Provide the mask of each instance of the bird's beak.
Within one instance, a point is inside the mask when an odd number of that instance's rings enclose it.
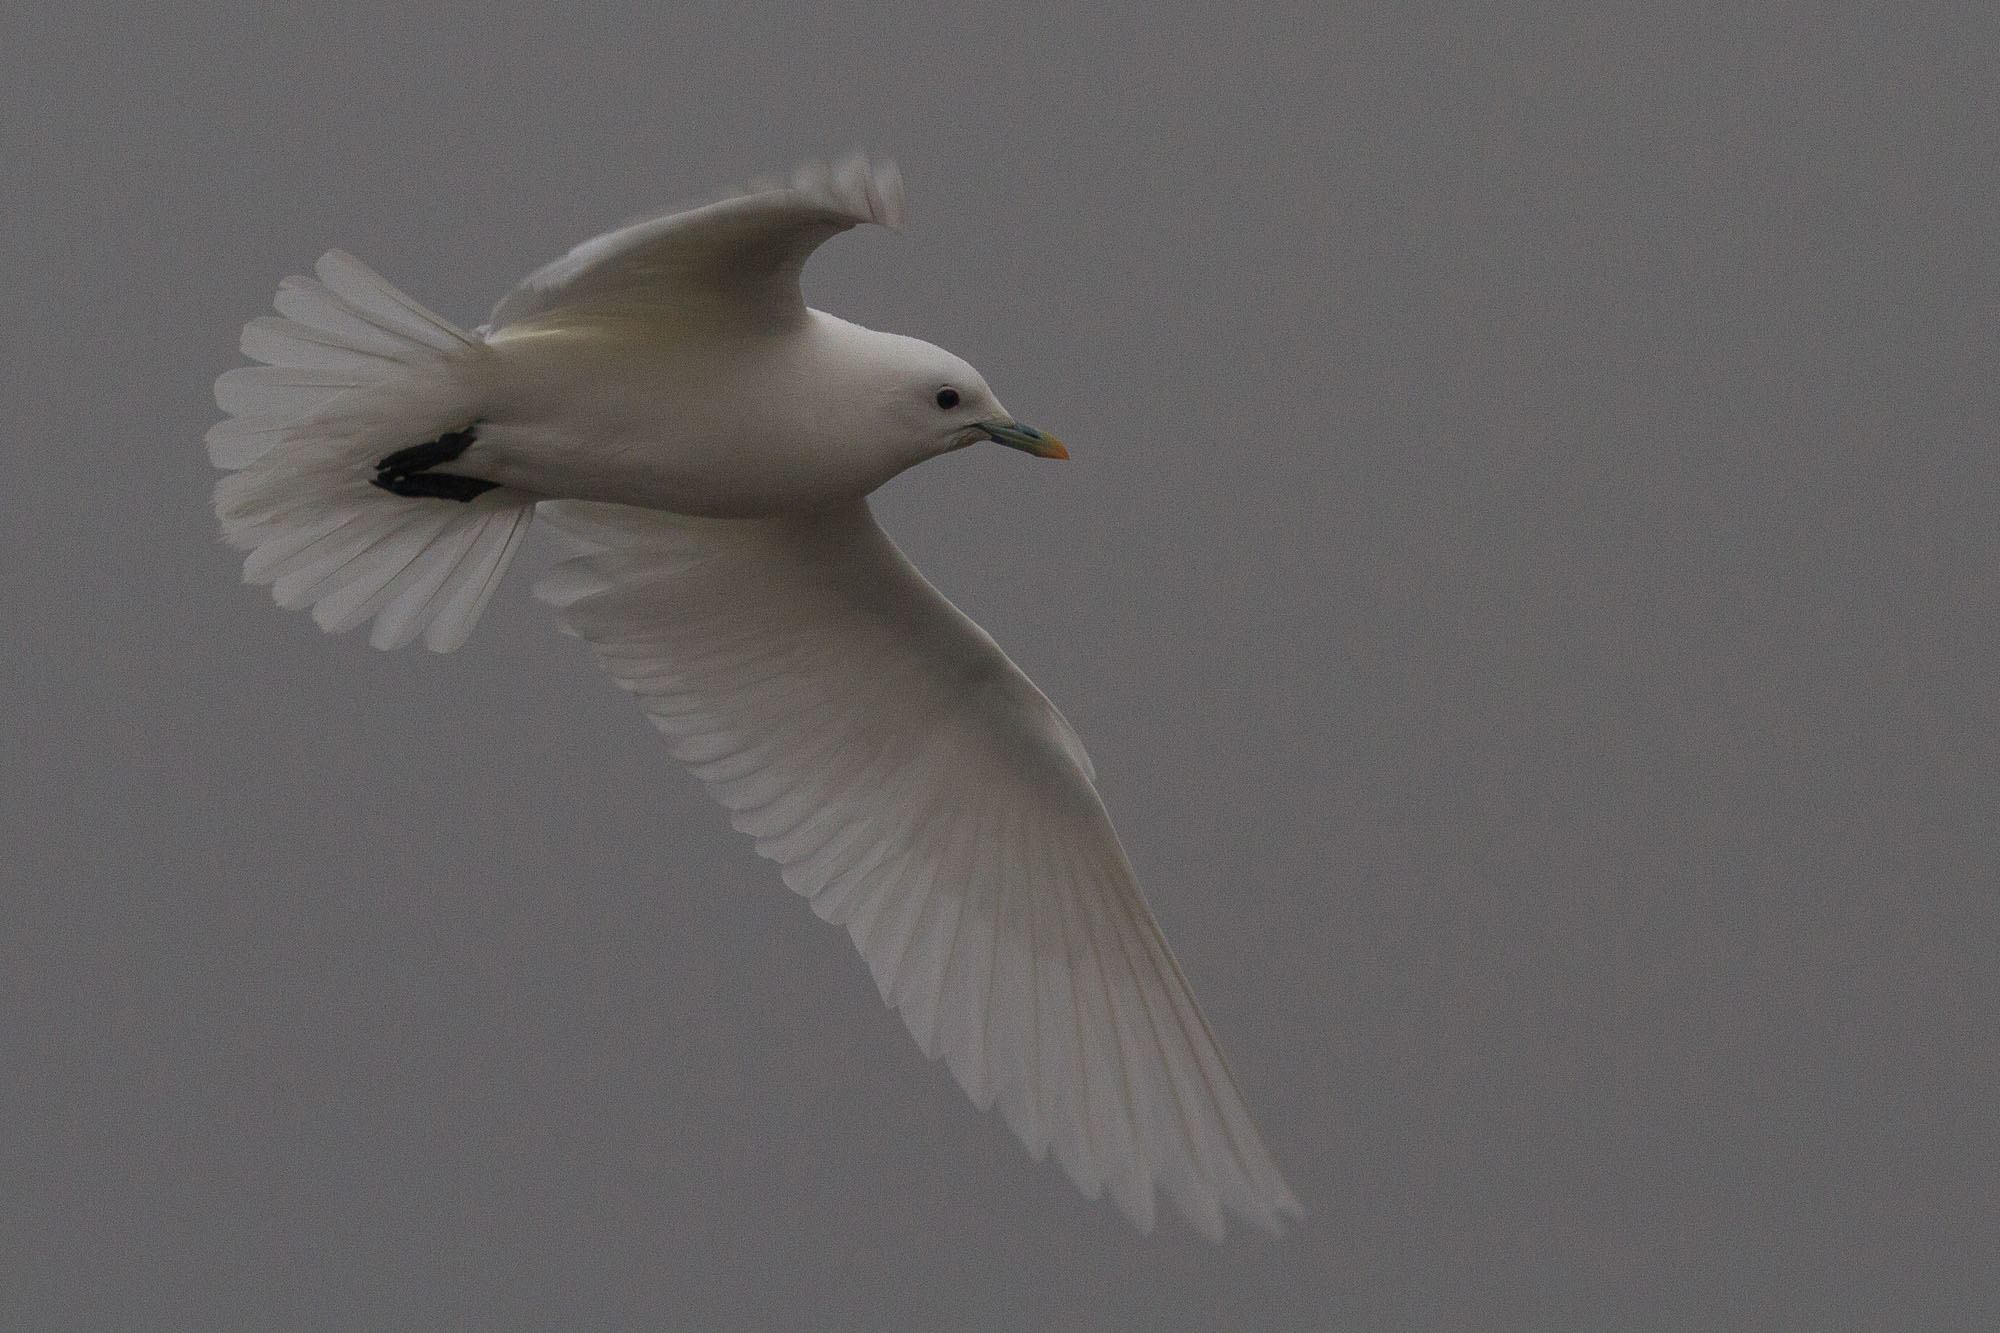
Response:
[[[977,423],[976,429],[995,442],[1020,450],[1040,458],[1065,459],[1069,457],[1068,451],[1061,441],[1019,421],[998,418]]]

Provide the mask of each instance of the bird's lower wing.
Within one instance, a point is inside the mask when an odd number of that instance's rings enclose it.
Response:
[[[927,1055],[943,1057],[978,1106],[995,1103],[1037,1158],[1050,1148],[1088,1196],[1105,1187],[1135,1224],[1152,1226],[1156,1182],[1204,1234],[1221,1236],[1223,1207],[1273,1231],[1299,1207],[1276,1171],[1184,978],[1143,899],[1067,723],[992,640],[918,575],[861,504],[807,520],[700,521],[613,505],[545,504],[545,513],[586,547],[551,574],[539,590],[618,682],[636,695],[669,744],[821,917],[845,926]]]

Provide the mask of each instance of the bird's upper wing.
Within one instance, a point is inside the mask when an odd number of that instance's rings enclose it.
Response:
[[[637,222],[591,239],[529,275],[497,304],[486,327],[493,331],[561,309],[667,308],[681,316],[779,326],[803,316],[805,308],[797,279],[807,258],[825,240],[858,224],[876,222],[900,230],[905,216],[901,177],[892,163],[872,163],[858,156],[831,167],[820,163],[801,168],[787,180],[758,182],[742,193],[702,206]]]
[[[1087,1195],[1107,1186],[1122,1210],[1144,1229],[1152,1225],[1156,1181],[1200,1231],[1219,1238],[1224,1207],[1273,1231],[1299,1207],[1275,1169],[1185,979],[1148,909],[1095,789],[1083,749],[1061,715],[987,635],[924,580],[859,503],[812,519],[691,520],[620,506],[567,502],[542,508],[587,549],[559,566],[538,590],[620,684],[635,694],[670,745],[821,917],[845,926],[927,1055],[943,1056],[977,1105],[999,1103],[1008,1122],[1038,1158],[1050,1147]]]

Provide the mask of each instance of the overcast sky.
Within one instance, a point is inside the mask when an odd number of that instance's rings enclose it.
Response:
[[[1165,5],[1089,19],[1068,5],[566,6],[500,0],[475,6],[15,5],[0,22],[5,264],[5,895],[0,897],[0,1323],[23,1328],[1971,1329],[1998,1324],[1995,1087],[2000,1085],[2000,763],[1995,21],[1989,7],[1617,6],[1527,19],[1513,5]],[[216,540],[201,440],[242,322],[333,244],[465,324],[530,268],[608,225],[751,175],[860,146],[901,160],[913,221],[836,240],[806,275],[814,305],[966,355],[1015,412],[1071,442],[1067,466],[977,449],[923,466],[879,497],[883,521],[934,581],[991,631],[1079,727],[1150,897],[1309,1216],[1290,1238],[1209,1244],[1172,1220],[1148,1238],[1039,1163],[920,1056],[846,940],[790,895],[526,591],[548,548],[532,548],[462,652],[383,654],[274,609]]]

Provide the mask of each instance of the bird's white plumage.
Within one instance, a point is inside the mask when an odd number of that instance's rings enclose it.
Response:
[[[798,320],[806,313],[797,278],[811,251],[838,233],[868,222],[901,229],[906,218],[903,186],[896,166],[856,156],[833,166],[808,164],[788,179],[756,182],[747,190],[695,208],[644,220],[589,240],[527,277],[496,305],[486,327],[496,331],[556,309],[568,312],[658,306],[683,321],[696,311],[716,323],[778,326]]]
[[[806,310],[798,271],[817,244],[860,222],[902,225],[902,184],[893,167],[858,158],[596,237],[521,282],[478,333],[462,331],[337,250],[277,291],[276,311],[245,326],[242,351],[262,365],[226,372],[216,385],[226,419],[208,435],[224,535],[248,552],[244,575],[333,631],[373,621],[372,643],[453,649],[467,636],[539,511],[579,544],[540,588],[691,769],[822,918],[844,925],[927,1055],[943,1058],[979,1106],[995,1104],[1037,1157],[1051,1149],[1087,1195],[1106,1190],[1140,1227],[1152,1226],[1157,1186],[1202,1233],[1221,1236],[1225,1210],[1274,1231],[1300,1208],[1274,1168],[1212,1035],[1132,876],[1074,729],[992,641],[920,576],[874,522],[863,496],[896,471],[965,443],[967,428],[1005,414],[973,368],[942,350]],[[383,457],[445,436],[462,442],[444,477],[495,486],[466,501],[374,485]],[[948,381],[958,402],[933,401]]]
[[[422,639],[437,652],[456,649],[470,634],[532,523],[533,497],[499,488],[468,504],[413,504],[371,487],[372,461],[416,439],[460,426],[478,411],[472,391],[488,353],[484,344],[403,294],[351,256],[335,250],[320,258],[315,277],[287,277],[273,301],[279,315],[254,318],[244,327],[243,354],[264,364],[227,371],[216,382],[217,405],[231,416],[208,433],[210,460],[230,473],[217,486],[216,505],[228,541],[247,551],[244,579],[271,585],[276,602],[289,609],[311,608],[320,626],[334,632],[374,621],[371,642],[386,649]]]
[[[926,1054],[944,1058],[976,1104],[995,1102],[1036,1156],[1050,1148],[1088,1195],[1106,1187],[1131,1219],[1150,1228],[1156,1181],[1204,1233],[1220,1235],[1222,1207],[1273,1230],[1298,1207],[1278,1177],[1191,992],[1141,896],[1068,723],[990,639],[921,578],[860,504],[804,519],[693,521],[619,506],[557,505],[550,515],[585,546],[540,588],[618,682],[636,695],[670,745],[821,917],[845,926]]]

